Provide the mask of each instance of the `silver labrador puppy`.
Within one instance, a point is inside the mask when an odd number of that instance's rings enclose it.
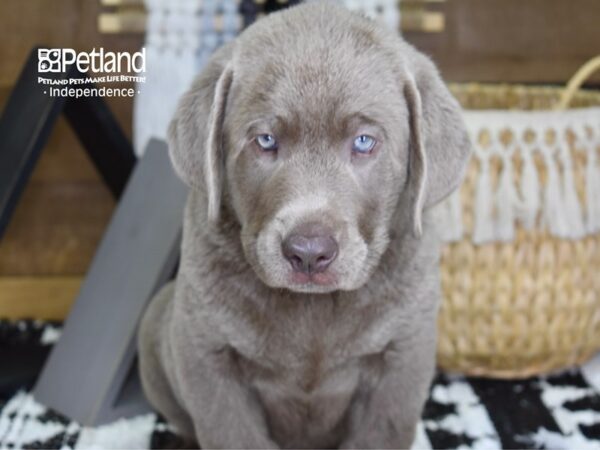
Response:
[[[217,51],[181,102],[170,128],[170,153],[176,172],[191,188],[184,220],[181,266],[176,281],[162,289],[152,302],[142,322],[139,337],[141,376],[149,401],[186,436],[206,448],[335,448],[405,448],[411,445],[434,369],[437,311],[440,298],[439,246],[430,210],[460,184],[470,147],[457,102],[451,97],[430,60],[382,26],[330,3],[312,2],[266,17],[247,29],[236,41]]]

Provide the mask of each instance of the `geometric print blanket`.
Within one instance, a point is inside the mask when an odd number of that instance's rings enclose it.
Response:
[[[413,449],[514,449],[518,448],[539,449],[600,449],[600,356],[582,366],[547,376],[512,381],[465,377],[440,373],[434,378]],[[121,420],[96,428],[83,427],[38,403],[26,390],[32,386],[30,379],[22,384],[0,389],[0,449],[151,449],[179,448],[183,444],[171,427],[154,413]],[[60,335],[60,325],[28,321],[8,322],[0,321],[0,357],[2,352],[26,343],[47,352]],[[0,377],[3,371],[11,369],[2,366],[0,358]]]

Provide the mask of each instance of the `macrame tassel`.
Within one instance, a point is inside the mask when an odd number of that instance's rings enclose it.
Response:
[[[457,241],[462,239],[464,234],[462,212],[462,208],[461,189],[459,188],[449,197],[448,201],[450,220],[452,227],[451,226],[452,233],[451,237],[452,241]]]
[[[583,108],[558,112],[554,111],[465,111],[465,122],[473,139],[475,156],[480,166],[474,193],[474,225],[471,240],[477,244],[493,241],[504,241],[515,239],[515,220],[527,230],[537,231],[544,229],[551,235],[560,238],[577,239],[600,232],[600,128],[598,121],[600,108]],[[586,168],[580,172],[571,143],[573,137],[577,142],[577,151],[587,152]],[[502,169],[498,179],[497,189],[492,188],[492,161],[498,157],[502,158]],[[515,183],[513,176],[516,169],[511,154],[518,150],[521,164],[519,182]],[[585,201],[583,204],[578,188],[582,171],[585,178]],[[508,145],[502,145],[503,130],[509,130],[513,136]],[[545,175],[542,183],[541,174]]]
[[[503,157],[503,168],[500,177],[498,188],[494,199],[496,207],[495,233],[494,238],[500,241],[508,241],[514,239],[515,207],[518,201],[516,189],[514,183],[514,178],[513,174],[512,163],[509,156]]]
[[[518,215],[523,224],[526,229],[531,230],[535,227],[540,204],[540,190],[537,169],[534,163],[533,156],[534,148],[531,147],[522,149],[521,154],[523,162],[523,168],[521,176],[520,189],[520,194],[521,200],[518,211]]]
[[[464,232],[464,228],[462,220],[462,200],[460,194],[460,187],[455,191],[454,191],[448,200],[448,204],[450,213],[450,221],[452,224],[452,241],[459,241],[463,238]]]
[[[480,156],[480,174],[477,183],[475,205],[475,221],[473,235],[473,241],[478,244],[492,240],[494,236],[494,231],[492,214],[493,210],[492,197],[492,191],[489,162],[489,158],[485,156]]]
[[[598,165],[596,148],[600,145],[600,141],[596,142],[591,141],[587,149],[586,184],[586,208],[587,212],[586,219],[586,231],[589,233],[594,233],[600,231],[600,168]]]
[[[463,235],[463,230],[461,204],[460,189],[459,188],[433,209],[438,232],[443,242],[454,242],[462,239]]]
[[[544,151],[544,157],[546,165],[547,175],[548,175],[544,193],[544,199],[543,218],[545,226],[549,229],[552,234],[559,237],[566,237],[567,233],[567,225],[565,217],[566,212],[563,204],[559,174],[553,155],[548,151]]]
[[[565,211],[563,213],[567,223],[566,237],[577,239],[584,235],[584,230],[581,207],[576,191],[570,151],[566,142],[561,148],[559,153],[563,170],[562,185],[564,197],[563,198]]]

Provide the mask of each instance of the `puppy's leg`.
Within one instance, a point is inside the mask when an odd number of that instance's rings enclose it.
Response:
[[[194,441],[194,431],[192,423],[188,415],[181,407],[177,401],[164,369],[165,362],[160,357],[160,346],[168,343],[164,340],[168,338],[162,335],[170,318],[169,305],[173,297],[174,283],[169,283],[162,288],[151,301],[142,319],[138,333],[139,367],[143,389],[151,405],[163,415],[167,421],[176,427],[178,432],[188,441]]]
[[[390,449],[388,448],[409,449],[413,442],[417,423],[420,419],[422,411],[434,373],[435,365],[435,329],[430,336],[423,336],[412,343],[402,343],[384,353],[383,372],[379,381],[372,390],[357,396],[350,412],[349,433],[340,448],[364,449],[369,448]]]
[[[277,444],[271,439],[261,402],[240,377],[239,356],[235,350],[227,346],[220,348],[200,350],[196,340],[192,337],[193,331],[188,327],[181,327],[176,330],[179,350],[175,355],[179,381],[179,391],[193,420],[197,439],[202,448],[257,449],[278,448]]]

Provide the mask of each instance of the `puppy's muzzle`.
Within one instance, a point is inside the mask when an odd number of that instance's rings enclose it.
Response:
[[[331,231],[322,225],[314,223],[310,223],[302,225],[291,232],[282,242],[282,251],[284,256],[290,263],[294,272],[301,273],[309,276],[320,273],[325,272],[330,265],[335,259],[338,253],[338,243],[332,235]]]

